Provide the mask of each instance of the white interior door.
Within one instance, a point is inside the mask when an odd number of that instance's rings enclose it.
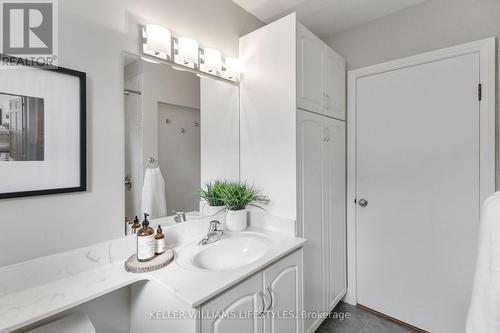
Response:
[[[471,290],[475,259],[477,227],[480,209],[480,103],[478,99],[478,84],[480,80],[480,53],[472,53],[358,78],[356,87],[357,143],[356,197],[358,201],[357,210],[357,303],[425,330],[440,333],[452,333],[463,332]],[[360,206],[360,198],[366,199],[368,203],[365,208]]]

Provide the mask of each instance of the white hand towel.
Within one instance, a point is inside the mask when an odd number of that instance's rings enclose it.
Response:
[[[482,209],[477,259],[473,291],[467,321],[467,333],[500,333],[500,191],[486,199]]]
[[[149,214],[151,219],[167,216],[167,210],[165,192],[165,186],[164,179],[158,166],[155,168],[146,168],[144,179],[143,189],[142,194],[142,212]]]

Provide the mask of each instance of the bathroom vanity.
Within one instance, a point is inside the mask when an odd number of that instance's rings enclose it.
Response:
[[[226,232],[220,241],[204,246],[197,245],[206,232],[206,222],[191,222],[204,224],[198,237],[182,240],[178,248],[175,263],[180,269],[170,273],[168,268],[162,273],[154,273],[155,280],[147,282],[142,282],[132,286],[131,299],[131,332],[160,332],[171,330],[177,332],[234,332],[240,330],[247,332],[262,332],[262,325],[272,325],[282,332],[301,331],[300,315],[302,303],[302,259],[301,248],[305,240],[285,235],[265,229],[251,227],[244,232],[236,233]],[[279,319],[268,314],[284,312],[295,315]],[[169,287],[166,289],[158,289],[158,282]],[[173,226],[182,230],[182,226]]]
[[[163,228],[167,235],[167,242],[176,252],[176,260],[165,268],[155,272],[139,274],[127,273],[124,268],[124,260],[135,252],[135,237],[128,237],[7,267],[0,269],[0,332],[17,330],[123,287],[131,286],[131,303],[130,332],[235,332],[235,325],[240,328],[245,327],[245,332],[261,332],[264,325],[270,325],[282,332],[301,331],[299,318],[302,301],[302,257],[301,248],[305,240],[271,230],[258,225],[240,233],[228,233],[218,242],[203,246],[197,245],[206,233],[210,220],[202,218]],[[269,311],[286,313],[284,318],[267,316]],[[239,320],[234,320],[234,316],[241,316]]]

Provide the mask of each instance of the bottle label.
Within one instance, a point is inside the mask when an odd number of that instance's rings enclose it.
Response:
[[[150,235],[146,236],[138,236],[137,239],[137,259],[140,260],[147,260],[152,258],[155,254],[155,248],[154,235]]]
[[[158,254],[164,253],[166,250],[166,245],[165,238],[161,238],[163,239],[156,239],[155,242],[155,253]]]

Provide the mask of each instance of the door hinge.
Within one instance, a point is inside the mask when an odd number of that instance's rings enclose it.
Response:
[[[478,85],[478,100],[481,101],[482,99],[482,85],[480,82]]]

